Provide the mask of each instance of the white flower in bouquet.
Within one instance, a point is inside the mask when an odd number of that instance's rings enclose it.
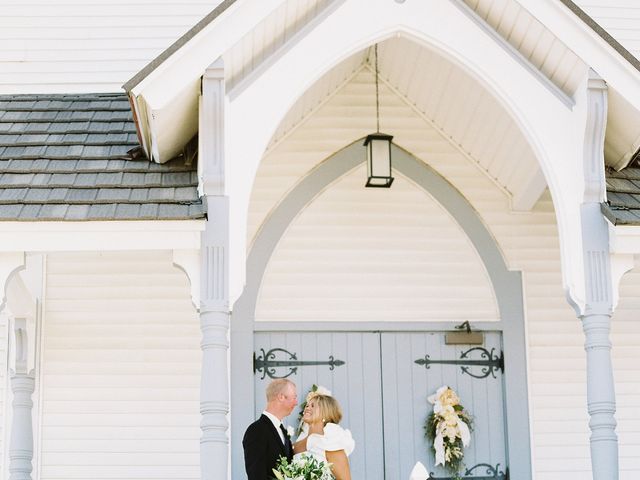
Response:
[[[277,480],[336,480],[331,472],[329,463],[322,461],[311,455],[298,455],[289,463],[285,457],[280,457],[273,472]]]
[[[330,390],[323,386],[318,386],[316,391],[315,393],[319,395],[330,396],[332,396],[332,392]]]
[[[435,394],[428,397],[428,401],[434,405],[433,412],[429,417],[425,425],[427,437],[431,439],[435,455],[435,465],[441,465],[454,474],[454,478],[460,478],[459,472],[463,465],[464,449],[470,444],[472,425],[472,418],[460,403],[460,399],[454,391],[447,386],[439,387]]]

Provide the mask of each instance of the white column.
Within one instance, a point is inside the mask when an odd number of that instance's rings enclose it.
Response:
[[[13,274],[24,266],[24,255],[21,251],[13,253],[0,253],[0,312],[9,319],[9,333],[11,337],[12,349],[11,350],[13,367],[10,371],[11,381],[11,388],[13,396],[12,405],[13,410],[8,449],[8,463],[10,475],[10,480],[31,480],[33,448],[32,407],[31,395],[35,385],[33,375],[27,375],[28,362],[27,351],[27,332],[25,319],[14,319],[8,309],[7,294],[7,288]]]
[[[201,315],[202,343],[201,343],[203,355],[202,360],[201,395],[200,407],[201,419],[201,479],[206,480],[227,480],[228,474],[229,441],[227,432],[229,427],[227,416],[229,411],[228,376],[228,344],[229,314],[225,312],[203,311]]]
[[[34,446],[33,441],[32,411],[33,407],[32,396],[35,386],[35,375],[33,370],[29,370],[29,358],[31,338],[29,338],[27,327],[27,318],[14,318],[12,323],[13,345],[12,351],[14,364],[11,373],[11,388],[13,396],[12,407],[12,419],[9,452],[9,480],[31,480],[32,462]]]
[[[229,424],[227,416],[229,412],[229,326],[230,312],[229,289],[229,199],[225,194],[224,121],[224,71],[222,61],[218,61],[208,68],[203,78],[200,117],[199,142],[199,168],[200,190],[205,199],[207,207],[207,226],[201,237],[200,318],[202,334],[202,353],[201,402],[201,480],[227,480],[229,475],[229,441],[228,434]]]
[[[207,228],[202,237],[201,256],[202,260],[201,273],[201,295],[200,318],[202,334],[202,354],[201,401],[201,479],[206,480],[227,480],[228,476],[229,443],[228,434],[229,423],[227,417],[229,410],[229,364],[228,360],[229,340],[229,321],[230,315],[228,299],[228,246],[226,239],[228,232],[228,199],[224,197],[207,197],[208,205],[208,217]]]
[[[600,203],[604,200],[606,193],[603,152],[607,110],[607,88],[605,82],[590,70],[587,81],[583,107],[585,126],[582,165],[582,176],[584,187],[580,212],[580,244],[575,246],[582,253],[580,265],[575,267],[571,275],[572,286],[569,290],[570,300],[583,324],[587,369],[587,407],[590,417],[589,426],[591,430],[590,443],[593,480],[618,480],[618,451],[615,414],[616,409],[613,371],[611,358],[610,321],[615,305],[615,286],[612,274],[608,226],[600,210]]]
[[[11,378],[11,387],[13,395],[12,407],[13,413],[9,451],[9,480],[31,480],[33,449],[32,411],[33,403],[31,397],[34,391],[35,383],[33,372],[29,373],[15,373]]]
[[[589,426],[591,430],[590,445],[593,480],[618,480],[618,450],[615,414],[616,408],[613,370],[611,357],[610,324],[614,306],[613,281],[608,243],[608,228],[599,208],[599,203],[582,205],[583,245],[584,249],[585,304],[579,315],[583,325],[587,367],[587,406],[590,417]]]
[[[587,355],[588,395],[588,410],[590,417],[589,427],[592,431],[590,441],[593,478],[599,480],[613,480],[618,478],[618,448],[615,416],[616,406],[613,373],[611,358],[611,345],[609,337],[610,327],[610,315],[594,314],[582,316],[583,327],[585,334],[585,347]]]

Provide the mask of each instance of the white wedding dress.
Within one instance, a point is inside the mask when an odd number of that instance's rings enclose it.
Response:
[[[345,429],[338,425],[333,423],[326,423],[323,435],[317,434],[308,435],[308,427],[305,423],[303,431],[296,441],[301,440],[308,436],[307,441],[307,451],[295,455],[294,459],[300,456],[312,455],[320,461],[327,462],[326,451],[335,451],[344,450],[347,456],[351,454],[355,446],[355,442],[349,430]]]

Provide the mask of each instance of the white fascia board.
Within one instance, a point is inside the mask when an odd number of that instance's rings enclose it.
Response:
[[[199,32],[132,89],[129,95],[134,98],[140,134],[147,143],[143,142],[144,150],[152,160],[162,164],[172,158],[197,131],[197,114],[184,113],[186,109],[191,108],[198,98],[199,80],[211,61],[221,56],[241,39],[285,0],[239,0]],[[163,125],[168,123],[174,126],[169,130],[173,132],[176,124],[181,126],[170,138],[165,138],[167,132]]]
[[[0,252],[25,251],[29,252],[46,251],[96,251],[191,249],[199,249],[201,233],[205,228],[205,220],[174,220],[170,221],[99,221],[77,222],[0,222]]]
[[[615,226],[607,221],[609,228],[610,249],[611,253],[622,254],[640,254],[640,226],[627,225]]]
[[[235,4],[199,32],[183,46],[161,64],[143,80],[131,90],[132,94],[137,96],[142,94],[152,109],[160,108],[170,102],[175,94],[183,90],[195,79],[200,77],[213,60],[219,57],[234,45],[248,33],[263,19],[286,0],[238,0]]]
[[[521,5],[543,24],[552,31],[554,35],[592,68],[609,84],[627,99],[635,108],[640,110],[640,72],[625,59],[609,44],[564,5],[556,0],[517,0]]]

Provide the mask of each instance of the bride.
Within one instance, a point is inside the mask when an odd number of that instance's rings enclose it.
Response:
[[[294,453],[298,455],[306,453],[310,454],[322,461],[330,462],[332,473],[337,480],[351,480],[348,457],[354,449],[355,443],[349,430],[344,429],[338,425],[342,417],[342,411],[337,401],[331,396],[313,392],[309,395],[302,419],[305,424],[302,433],[294,445]]]

